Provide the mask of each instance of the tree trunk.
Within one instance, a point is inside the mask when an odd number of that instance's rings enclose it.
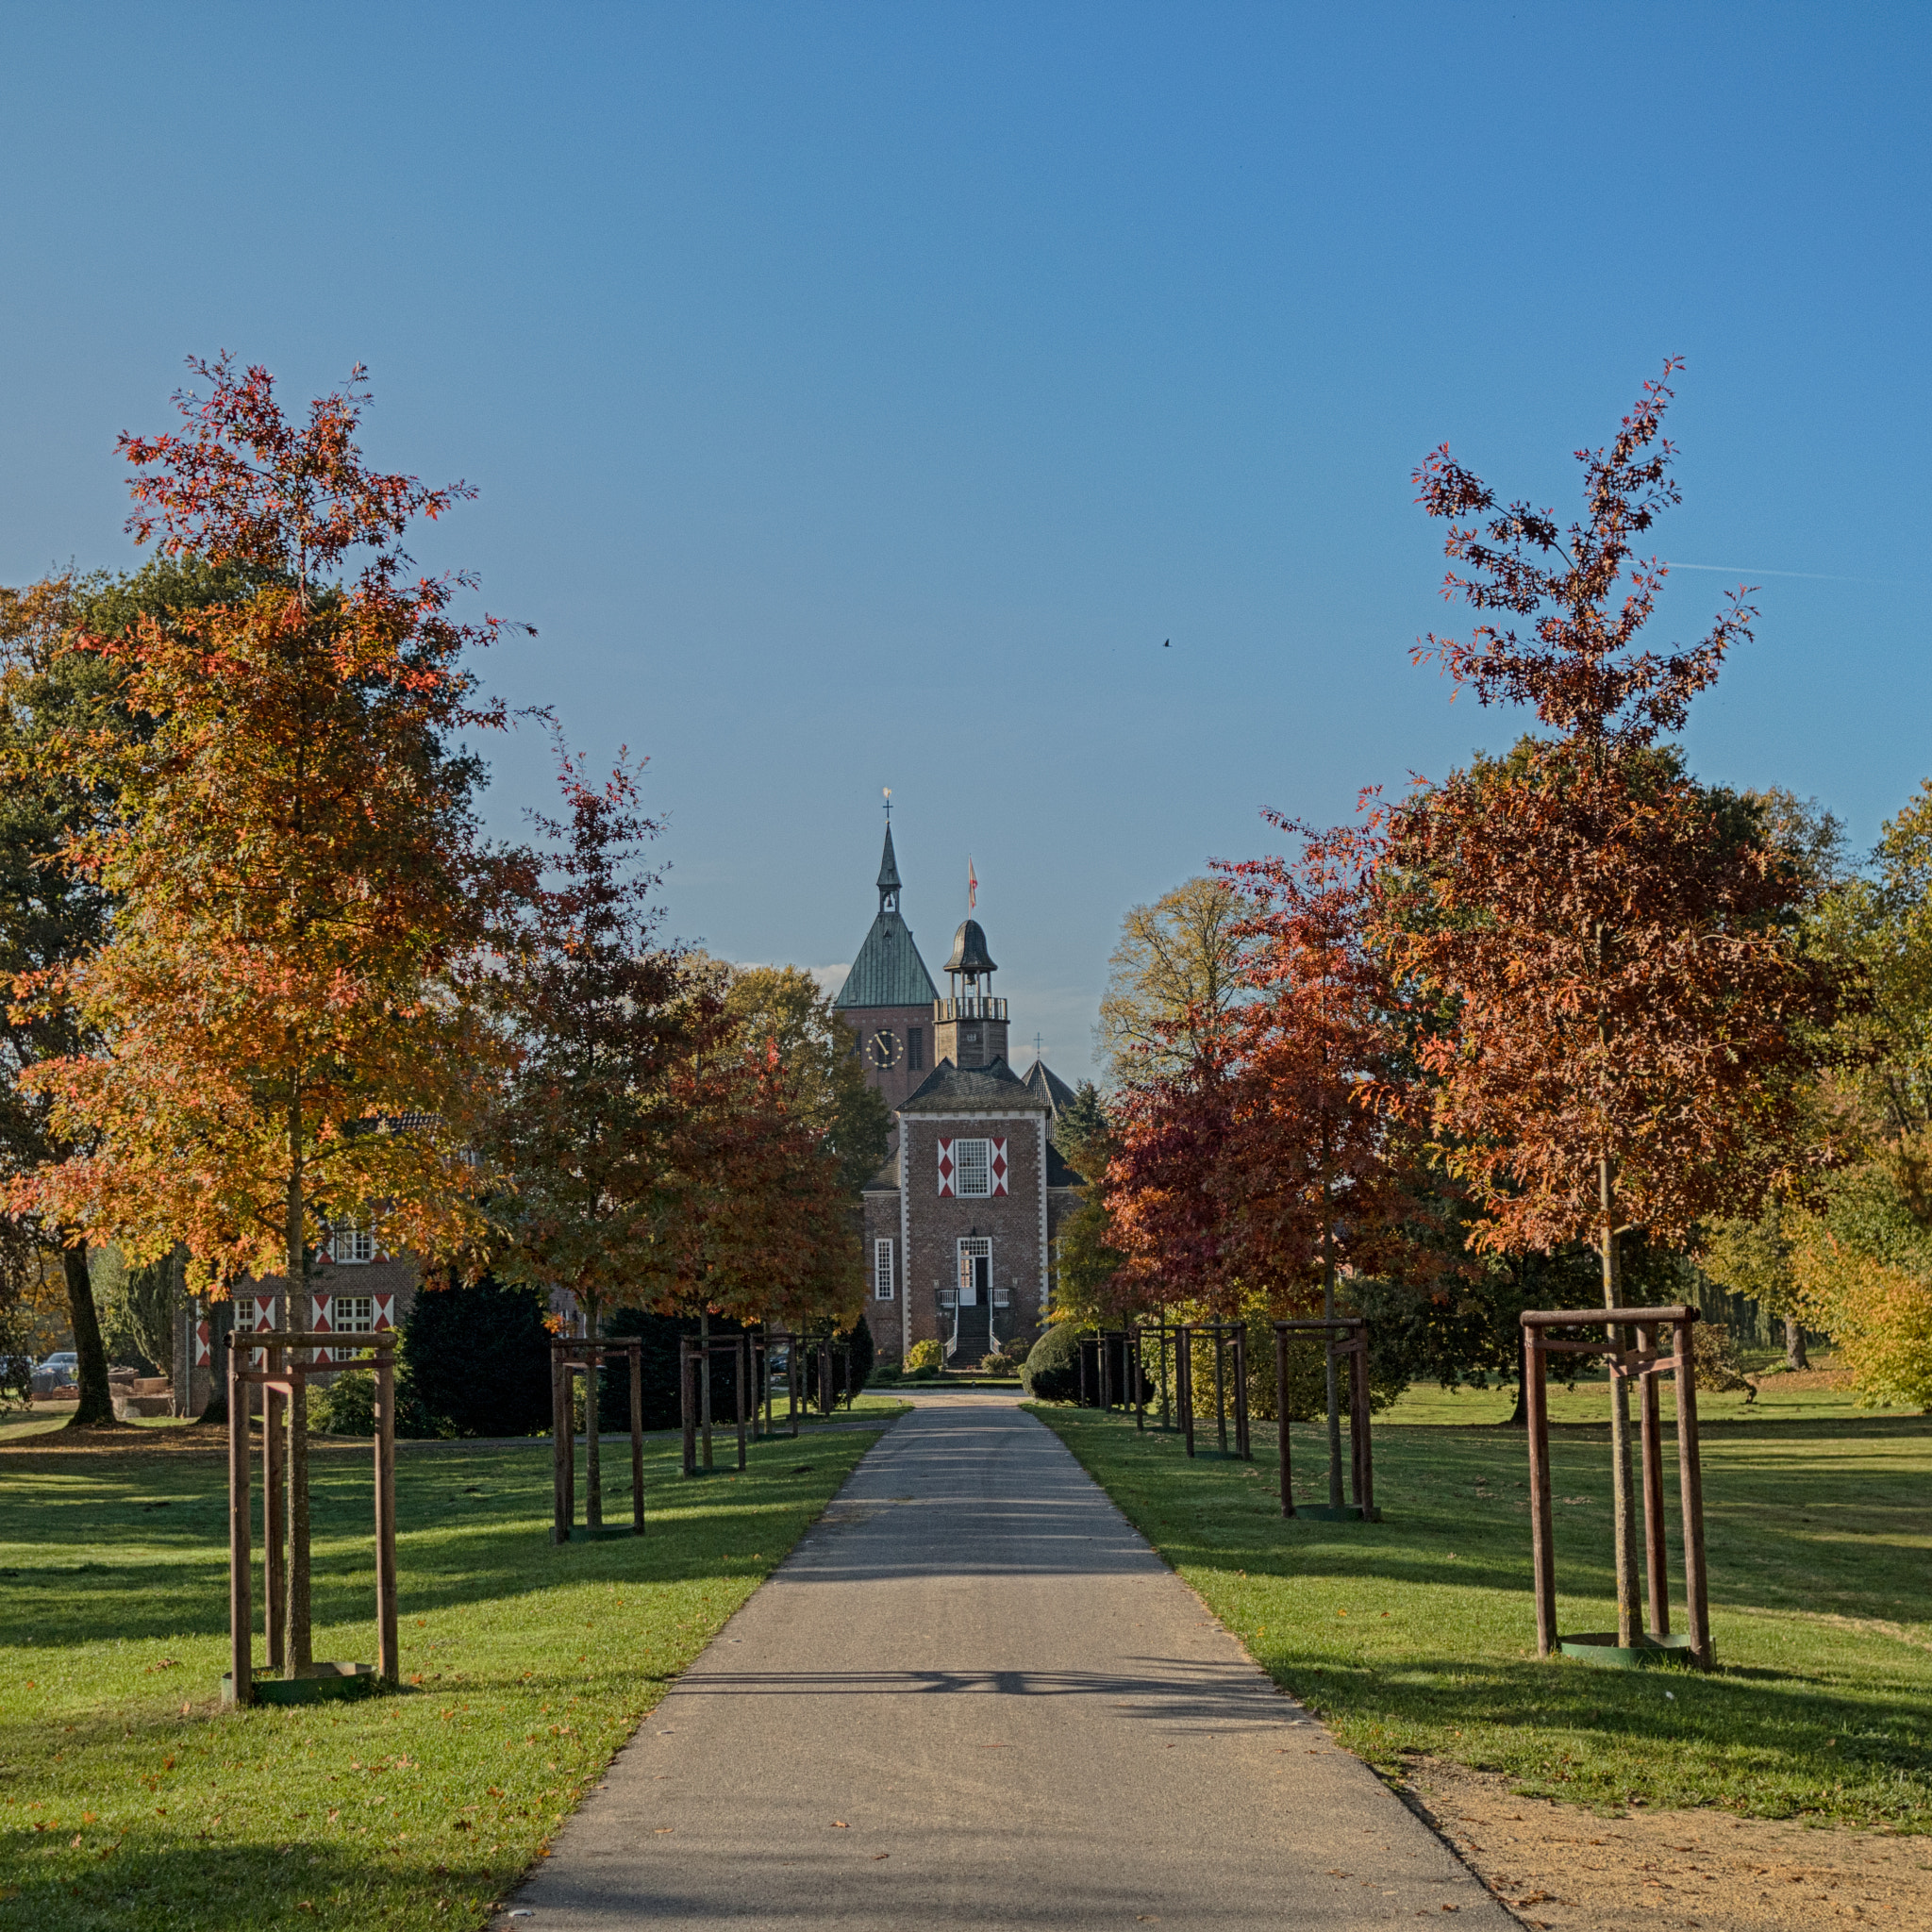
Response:
[[[62,1266],[77,1362],[78,1406],[67,1427],[111,1426],[115,1424],[105,1347],[93,1297],[85,1243],[62,1247]]]
[[[1630,1456],[1629,1381],[1623,1374],[1613,1372],[1611,1381],[1611,1439],[1618,1628],[1619,1647],[1632,1648],[1642,1634],[1642,1611],[1637,1558],[1636,1491]],[[1607,1152],[1599,1158],[1602,1262],[1605,1307],[1612,1309],[1623,1307],[1613,1162]],[[1621,1354],[1614,1367],[1622,1368],[1621,1355],[1634,1349],[1634,1335],[1626,1328],[1612,1326],[1607,1337]]]
[[[585,1517],[587,1528],[593,1531],[602,1527],[601,1467],[601,1366],[592,1350],[587,1365],[584,1380],[586,1394],[586,1427]],[[578,1300],[584,1313],[586,1338],[594,1342],[599,1335],[599,1313],[595,1298],[579,1293]]]
[[[701,1308],[700,1334],[704,1348],[699,1380],[700,1395],[700,1419],[703,1445],[703,1465],[708,1473],[712,1469],[712,1401],[709,1341],[708,1308]]]
[[[1513,1410],[1504,1426],[1527,1428],[1527,1382],[1528,1376],[1526,1333],[1519,1322],[1516,1339],[1517,1369],[1515,1401]]]
[[[208,1400],[199,1419],[204,1424],[225,1428],[228,1422],[227,1388],[225,1368],[226,1358],[223,1351],[225,1338],[233,1329],[234,1304],[231,1298],[218,1302],[208,1300],[206,1307],[210,1334],[210,1365]],[[193,1355],[191,1350],[191,1374]]]
[[[1326,1428],[1329,1462],[1328,1484],[1330,1507],[1341,1509],[1344,1502],[1341,1454],[1339,1366],[1333,1344],[1336,1340],[1332,1332],[1326,1335],[1325,1375]],[[1336,1314],[1332,1184],[1329,1164],[1328,1131],[1324,1124],[1324,1319],[1332,1321]],[[1358,1364],[1350,1373],[1360,1373]]]
[[[1806,1371],[1809,1366],[1802,1324],[1795,1316],[1786,1315],[1784,1319],[1786,1363],[1789,1370],[1795,1372]]]
[[[306,1375],[291,1374],[291,1396],[284,1405],[288,1418],[287,1483],[288,1559],[286,1564],[285,1676],[291,1679],[305,1675],[312,1663],[310,1610],[310,1539]],[[280,1325],[286,1329],[308,1330],[310,1326],[307,1283],[306,1206],[302,1106],[299,1088],[291,1093],[288,1112],[289,1174],[285,1233],[285,1277]],[[290,1360],[308,1355],[308,1351],[288,1351]]]

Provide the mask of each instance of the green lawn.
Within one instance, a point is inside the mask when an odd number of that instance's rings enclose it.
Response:
[[[1535,1657],[1524,1441],[1521,1431],[1395,1419],[1486,1402],[1507,1414],[1500,1397],[1430,1395],[1398,1407],[1374,1425],[1378,1524],[1336,1524],[1279,1517],[1272,1424],[1255,1427],[1256,1465],[1183,1456],[1178,1441],[1092,1411],[1036,1407],[1132,1520],[1281,1684],[1328,1719],[1347,1745],[1391,1775],[1410,1754],[1428,1753],[1507,1774],[1521,1790],[1602,1807],[1711,1805],[1757,1815],[1932,1829],[1932,1418],[1852,1413],[1835,1391],[1790,1391],[1733,1420],[1734,1397],[1700,1405],[1717,1673],[1613,1671]],[[1584,1420],[1553,1428],[1560,1628],[1580,1632],[1612,1625],[1607,1427]],[[1296,1427],[1291,1443],[1300,1494],[1325,1498],[1325,1455],[1317,1430]],[[1563,1403],[1574,1414],[1606,1413],[1602,1388],[1582,1387]]]
[[[19,1442],[0,1452],[0,1921],[52,1932],[68,1928],[473,1925],[529,1863],[667,1686],[792,1545],[874,1441],[873,1430],[818,1429],[752,1449],[750,1469],[683,1482],[673,1444],[654,1439],[646,1458],[647,1537],[558,1548],[548,1541],[551,1476],[548,1441],[505,1446],[416,1445],[397,1457],[403,1693],[357,1703],[221,1712],[216,1695],[226,1655],[225,1466],[219,1452],[152,1441],[108,1454]],[[313,1457],[316,1656],[375,1660],[369,1449],[328,1446]],[[628,1453],[607,1461],[607,1519],[628,1514]]]

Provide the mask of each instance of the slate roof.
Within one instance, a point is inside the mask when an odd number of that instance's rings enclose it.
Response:
[[[1043,1113],[1048,1106],[1017,1077],[1004,1060],[997,1058],[982,1068],[958,1069],[949,1060],[942,1060],[925,1081],[901,1105],[900,1113],[942,1112],[969,1109],[1015,1113]]]
[[[839,1008],[929,1006],[939,997],[908,926],[898,912],[882,910],[876,917],[833,1005]]]
[[[890,827],[886,833],[877,888],[881,908],[835,1000],[835,1008],[904,1008],[930,1005],[939,994],[919,954],[910,930],[891,900],[895,900],[901,885]]]
[[[874,1176],[864,1184],[861,1193],[897,1192],[900,1189],[900,1155],[896,1147]]]
[[[1077,1188],[1086,1186],[1086,1178],[1071,1167],[1060,1155],[1057,1147],[1049,1141],[1047,1148],[1047,1174],[1046,1184],[1049,1189]]]
[[[1047,1102],[1054,1119],[1073,1104],[1076,1096],[1073,1089],[1048,1069],[1042,1059],[1036,1059],[1024,1077],[1024,1083],[1041,1098]]]

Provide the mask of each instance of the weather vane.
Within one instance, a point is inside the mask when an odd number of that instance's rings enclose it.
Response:
[[[888,824],[890,824],[891,795],[891,791],[890,787],[883,788],[884,808]]]

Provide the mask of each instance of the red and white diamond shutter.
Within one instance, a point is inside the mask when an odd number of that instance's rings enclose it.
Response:
[[[274,1329],[275,1298],[271,1296],[241,1298],[237,1307],[237,1326],[244,1333],[261,1332]],[[250,1352],[250,1367],[260,1368],[266,1364],[265,1350],[257,1349]]]
[[[1008,1140],[996,1137],[991,1143],[991,1193],[996,1196],[1008,1194]]]
[[[392,1292],[387,1295],[379,1294],[374,1296],[374,1328],[378,1331],[392,1329],[394,1325],[395,1296]]]
[[[323,1293],[311,1294],[312,1324],[315,1333],[332,1333],[331,1313],[332,1296]],[[330,1349],[323,1352],[327,1358],[334,1359],[334,1351]]]
[[[210,1322],[203,1318],[195,1323],[194,1339],[194,1366],[208,1366],[212,1360],[212,1333]]]
[[[941,1197],[952,1197],[956,1195],[956,1167],[953,1152],[954,1141],[948,1138],[938,1141],[938,1192]]]

